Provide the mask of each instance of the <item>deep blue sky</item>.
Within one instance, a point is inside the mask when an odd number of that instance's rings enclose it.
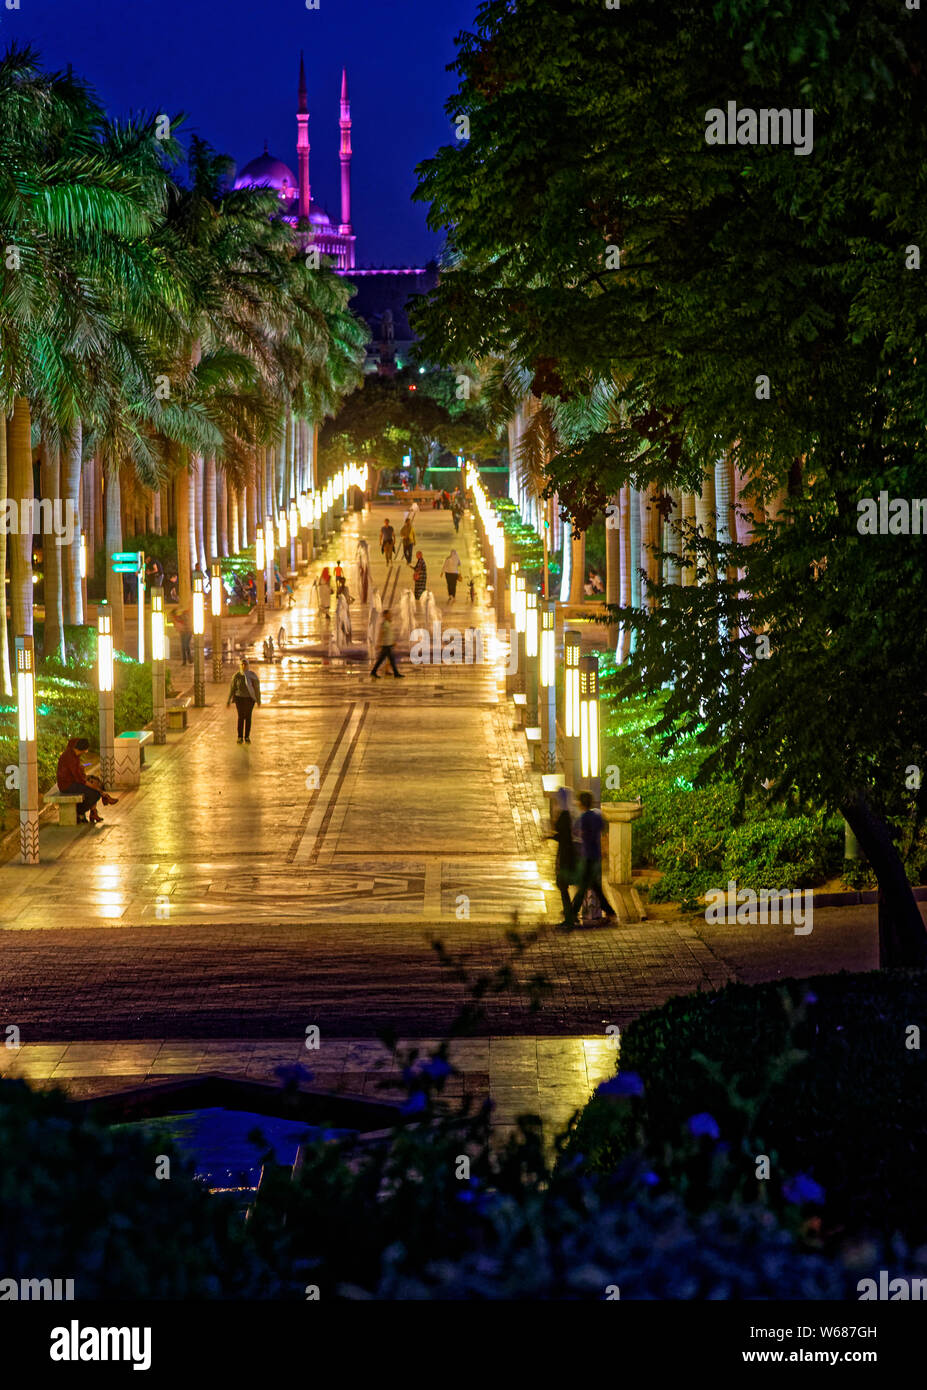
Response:
[[[266,137],[271,152],[296,171],[296,97],[300,48],[304,49],[309,96],[312,193],[337,223],[339,202],[338,126],[341,67],[347,66],[352,109],[352,218],[357,236],[357,264],[423,264],[439,250],[439,240],[425,228],[425,205],[411,203],[415,165],[454,137],[442,107],[456,84],[444,68],[455,57],[454,35],[472,27],[479,0],[320,0],[320,10],[308,11],[302,0],[21,0],[19,12],[0,7],[0,47],[14,39],[37,46],[46,67],[59,68],[69,64],[96,88],[108,110],[115,115],[138,111],[186,111],[191,129],[234,158],[239,168],[262,152]]]

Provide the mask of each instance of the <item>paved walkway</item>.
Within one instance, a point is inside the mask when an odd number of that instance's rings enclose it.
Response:
[[[508,1125],[522,1100],[557,1124],[615,1064],[606,1030],[673,996],[733,980],[872,966],[877,954],[874,908],[819,910],[812,937],[794,938],[787,929],[708,928],[703,920],[659,911],[646,923],[559,934],[550,842],[543,838],[541,791],[490,664],[402,666],[406,680],[370,680],[368,663],[328,656],[328,629],[304,580],[289,614],[269,614],[268,629],[285,624],[289,640],[282,660],[267,666],[252,643],[265,703],[256,714],[251,746],[236,745],[234,710],[226,710],[228,681],[207,688],[207,708],[190,711],[190,729],[150,752],[141,790],[123,795],[100,829],[43,829],[40,867],[0,866],[4,934],[0,940],[0,1023],[19,1026],[24,1047],[12,1057],[32,1076],[85,1086],[206,1068],[255,1067],[269,1077],[280,1060],[304,1060],[305,1028],[318,1024],[329,1052],[311,1063],[319,1085],[341,1076],[363,1094],[377,1069],[353,1064],[384,1028],[411,1039],[443,1036],[468,998],[467,979],[483,978],[485,1013],[461,1070],[498,1100],[500,1124]],[[489,609],[462,596],[449,612],[440,567],[452,543],[457,545],[465,573],[482,574],[468,522],[455,538],[450,513],[424,511],[416,522],[433,592],[446,623],[492,630]],[[352,517],[324,561],[345,560],[351,591],[360,592],[353,563],[358,534],[368,538],[376,586],[389,584],[394,611],[412,576],[403,564],[388,576],[375,538],[386,514],[399,529],[402,511],[378,505],[367,517]],[[351,614],[357,639],[365,633],[365,615],[358,603]],[[520,954],[509,935],[514,925],[530,938]],[[435,938],[462,968],[441,964]],[[535,1009],[530,985],[544,980]],[[191,672],[174,667],[178,687]]]

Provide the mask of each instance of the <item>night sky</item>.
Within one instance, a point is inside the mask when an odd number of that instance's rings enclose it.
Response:
[[[295,111],[300,48],[304,49],[310,112],[310,178],[313,201],[320,202],[337,224],[339,204],[338,123],[341,68],[347,66],[352,110],[352,218],[357,238],[357,264],[423,265],[439,251],[440,242],[425,226],[425,206],[410,202],[416,164],[454,136],[442,106],[457,83],[444,68],[454,57],[454,35],[472,27],[479,0],[321,0],[318,11],[308,11],[302,0],[51,0],[21,0],[18,12],[0,8],[0,47],[14,40],[34,44],[47,68],[72,67],[95,88],[112,115],[142,110],[188,113],[187,126],[234,159],[239,168],[262,153],[265,137],[271,153],[297,171]]]

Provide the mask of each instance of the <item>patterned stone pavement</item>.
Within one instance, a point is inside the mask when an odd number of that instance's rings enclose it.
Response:
[[[295,607],[267,624],[287,626],[288,647],[273,666],[257,661],[264,699],[249,746],[238,746],[226,688],[207,685],[207,708],[190,711],[190,728],[150,754],[140,791],[122,795],[100,830],[45,828],[40,867],[0,866],[0,1024],[17,1024],[24,1046],[14,1057],[35,1078],[71,1081],[173,1074],[178,1057],[192,1068],[257,1066],[300,1051],[307,1024],[318,1024],[330,1051],[314,1068],[318,1084],[348,1075],[363,1093],[376,1068],[348,1065],[351,1048],[372,1047],[383,1028],[410,1039],[443,1036],[468,996],[462,974],[441,964],[432,942],[439,939],[472,979],[510,967],[512,977],[490,992],[462,1071],[496,1098],[503,1126],[526,1100],[559,1123],[615,1061],[604,1031],[673,996],[740,978],[758,979],[875,964],[875,914],[871,907],[817,912],[813,935],[797,939],[774,927],[745,934],[657,910],[646,923],[558,933],[551,846],[543,837],[544,800],[491,665],[401,665],[407,680],[369,679],[367,660],[347,661],[328,655],[328,629],[304,580]],[[481,575],[469,522],[455,539],[449,513],[424,511],[416,523],[438,608],[462,629],[488,625],[480,593],[473,609],[464,596],[449,610],[439,568],[452,543],[458,545],[465,574]],[[388,508],[352,520],[324,560],[344,559],[352,591],[359,592],[353,561],[358,533],[370,541],[374,584],[390,587],[394,611],[412,576],[402,564],[388,577],[375,540]],[[532,936],[519,954],[509,937],[513,925]],[[365,612],[353,605],[355,643],[365,633]],[[544,989],[535,1010],[526,986],[540,977]],[[263,635],[246,628],[255,656]],[[176,686],[190,673],[174,666]]]

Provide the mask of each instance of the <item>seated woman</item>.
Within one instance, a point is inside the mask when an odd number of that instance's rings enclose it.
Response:
[[[108,797],[103,791],[91,785],[86,776],[80,754],[88,751],[89,743],[86,738],[71,738],[58,760],[56,782],[61,793],[74,795],[81,794],[83,798],[77,809],[77,821],[86,824],[88,810],[90,823],[99,823],[103,820],[96,809],[96,804],[102,796],[105,804],[116,804],[115,799]]]

